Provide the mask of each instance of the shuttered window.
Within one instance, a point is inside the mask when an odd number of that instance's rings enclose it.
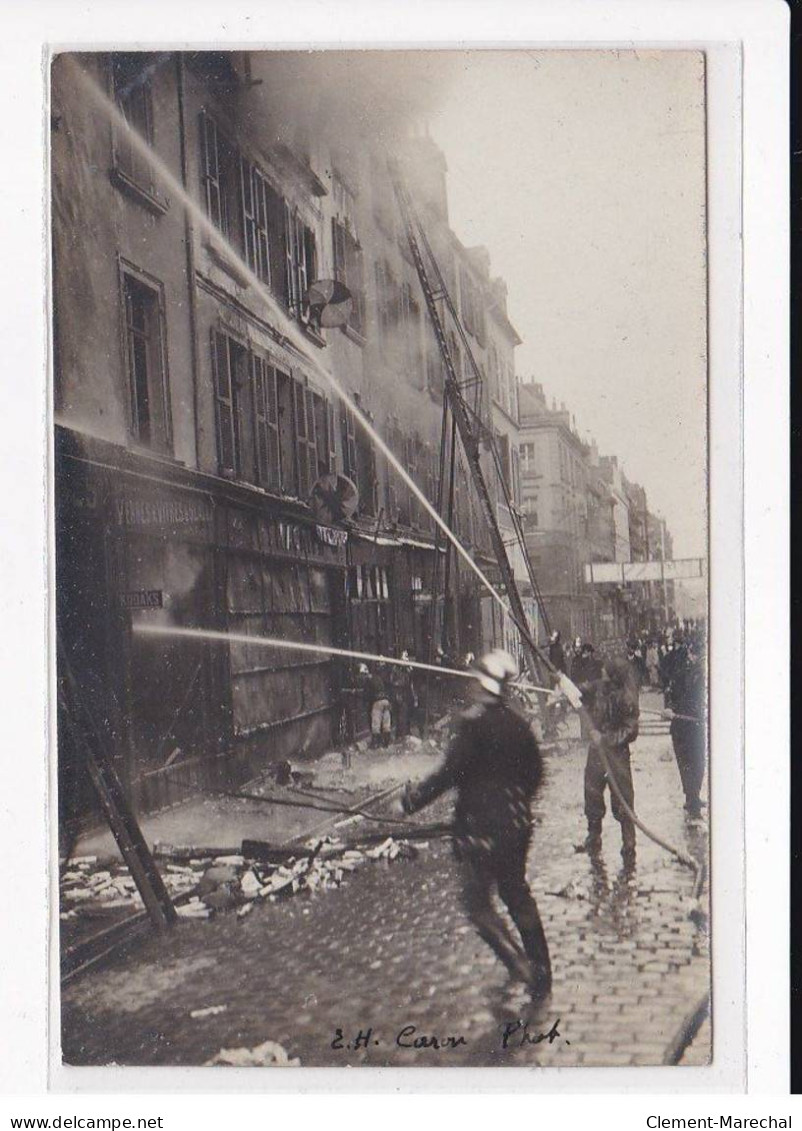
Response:
[[[353,412],[347,407],[345,403],[341,403],[340,409],[344,470],[345,475],[354,481],[359,488],[358,475],[356,439],[355,431],[356,425]]]
[[[224,230],[224,221],[220,175],[220,157],[217,125],[214,119],[205,112],[201,112],[200,119],[201,151],[201,177],[205,198],[207,213],[212,223],[220,229]]]
[[[298,487],[300,498],[307,499],[318,477],[318,468],[314,404],[312,391],[304,386],[299,380],[293,380],[294,421],[297,445],[296,452],[296,463],[298,474]]]
[[[254,422],[257,480],[262,487],[276,490],[280,488],[280,452],[278,418],[277,382],[275,368],[259,355],[252,354],[251,361],[252,386],[254,406]]]
[[[364,333],[364,282],[361,246],[346,225],[336,218],[332,218],[333,257],[335,278],[347,286],[352,296],[353,303],[348,325],[360,335]]]
[[[271,281],[271,266],[268,225],[267,183],[258,168],[243,157],[240,161],[241,197],[245,259],[251,268],[260,279],[269,285]]]
[[[231,367],[227,335],[212,330],[212,358],[214,378],[218,463],[220,472],[235,475],[239,473],[239,465],[236,390]]]

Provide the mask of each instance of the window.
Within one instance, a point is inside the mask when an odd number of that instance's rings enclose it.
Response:
[[[259,279],[270,285],[271,273],[270,242],[268,232],[268,184],[257,167],[248,162],[245,158],[241,158],[240,164],[244,246],[244,252],[247,263]]]
[[[427,378],[424,360],[421,318],[421,309],[410,284],[405,282],[401,285],[400,297],[401,317],[404,330],[404,342],[410,382],[417,388],[424,388]]]
[[[318,469],[316,427],[313,396],[313,392],[298,380],[293,380],[294,419],[296,435],[296,455],[298,471],[298,493],[303,500],[308,498],[318,477]]]
[[[161,291],[143,282],[139,277],[125,272],[122,279],[125,325],[126,357],[129,383],[131,435],[141,444],[162,451],[169,451],[171,443],[171,423],[163,327]]]
[[[216,120],[203,110],[200,117],[201,127],[201,177],[207,212],[211,221],[236,248],[243,249],[242,236],[243,223],[240,200],[240,168],[236,150],[220,130]]]
[[[510,448],[512,472],[512,476],[511,491],[513,503],[519,506],[522,495],[521,486],[521,475],[520,456],[517,448],[513,444]]]
[[[534,472],[537,470],[536,463],[536,447],[534,442],[527,442],[520,445],[520,449],[521,467],[524,472]]]
[[[341,402],[341,425],[344,474],[356,483],[358,476],[356,441],[356,424],[353,411],[343,402]]]
[[[512,476],[510,446],[508,435],[496,433],[496,447],[500,472],[499,481],[497,485],[497,501],[506,502],[506,495],[512,492]]]
[[[404,465],[407,472],[414,483],[418,486],[419,466],[418,462],[420,442],[417,436],[406,436],[404,442]],[[412,490],[408,488],[408,514],[407,519],[410,526],[418,527],[420,523],[421,504],[417,496]]]
[[[126,128],[117,133],[115,140],[115,162],[117,169],[132,181],[150,191],[153,187],[153,165],[141,152],[134,135],[138,136],[151,147],[153,142],[152,97],[149,56],[138,53],[119,53],[112,56],[112,74],[115,101],[126,123]]]
[[[357,424],[354,412],[348,408],[345,403],[341,403],[340,416],[345,474],[355,483],[359,492],[359,513],[374,517],[378,509],[377,482],[375,452],[372,444],[362,428]]]
[[[221,474],[238,478],[242,473],[242,436],[240,416],[241,394],[247,382],[245,377],[247,357],[245,348],[222,332],[212,331],[212,354],[214,377],[218,465]]]
[[[253,353],[251,360],[256,462],[256,481],[261,486],[278,490],[281,486],[281,474],[278,405],[277,376],[275,368],[259,355]]]
[[[387,476],[387,508],[389,520],[393,522],[406,522],[409,510],[408,501],[409,489],[394,467],[389,466]],[[386,441],[395,456],[404,464],[406,455],[403,436],[397,418],[390,416],[387,421],[386,430]]]
[[[334,175],[332,193],[335,215],[332,219],[333,260],[335,278],[347,286],[353,297],[353,306],[348,325],[358,334],[364,334],[364,281],[362,251],[356,235],[355,215],[356,211],[354,194],[338,176]]]
[[[380,337],[384,345],[388,344],[389,337],[396,325],[398,314],[397,284],[393,274],[386,262],[378,262],[375,266],[378,320]]]
[[[213,117],[203,110],[200,117],[201,181],[207,214],[212,222],[243,256],[251,269],[288,306],[289,302],[287,266],[287,223],[285,202],[272,186],[262,170],[238,152],[235,146],[228,141]]]
[[[429,390],[437,399],[441,399],[444,391],[445,375],[444,365],[440,349],[433,330],[429,327],[426,334],[425,345],[426,382]]]
[[[224,332],[215,330],[212,335],[218,462],[220,474],[307,499],[320,473],[321,463],[328,468],[336,467],[331,406],[325,398],[308,387],[305,382],[275,367],[268,358],[248,349]]]
[[[364,283],[362,253],[360,245],[348,227],[340,219],[332,218],[333,256],[335,278],[347,286],[352,296],[353,304],[348,324],[352,330],[361,335],[364,331]]]
[[[285,264],[286,296],[291,313],[304,322],[308,322],[308,311],[305,300],[307,290],[316,277],[317,259],[315,236],[311,229],[304,224],[297,210],[292,210],[289,204],[285,202],[286,258]]]
[[[358,600],[387,601],[390,596],[389,573],[386,567],[364,564],[348,568],[348,588],[350,600]]]
[[[318,475],[336,471],[337,464],[336,455],[336,430],[334,408],[322,395],[313,392],[312,397],[317,445]]]
[[[525,528],[537,528],[539,524],[538,511],[538,503],[537,496],[533,495],[523,501],[522,508],[525,518]]]

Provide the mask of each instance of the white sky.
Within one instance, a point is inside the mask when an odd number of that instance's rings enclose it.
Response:
[[[595,437],[603,454],[617,454],[628,476],[644,485],[651,509],[666,515],[676,558],[706,553],[706,323],[704,78],[702,54],[690,52],[551,51],[470,52],[460,56],[440,111],[430,118],[430,132],[447,156],[451,224],[466,245],[484,244],[491,254],[491,269],[508,282],[510,318],[525,342],[517,351],[518,375],[532,376],[575,414],[579,435]]]

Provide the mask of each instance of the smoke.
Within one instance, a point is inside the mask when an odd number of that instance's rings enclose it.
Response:
[[[249,61],[253,86],[250,98],[261,123],[270,122],[280,140],[293,140],[287,135],[298,127],[336,138],[338,145],[351,148],[377,139],[387,145],[421,128],[443,103],[456,74],[463,52],[409,51],[371,51],[284,51],[251,53]]]

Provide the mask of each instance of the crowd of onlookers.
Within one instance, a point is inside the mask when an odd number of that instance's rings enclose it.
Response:
[[[392,741],[413,734],[423,737],[429,724],[467,700],[470,681],[457,673],[471,671],[475,658],[470,651],[456,658],[437,648],[433,664],[443,672],[416,670],[411,664],[416,658],[409,650],[399,651],[393,663],[378,661],[353,665],[345,687],[348,720],[344,737],[354,739],[368,725],[372,747],[389,746]],[[664,691],[666,708],[672,706],[671,698],[678,694],[677,676],[687,667],[689,652],[698,662],[704,653],[704,626],[700,620],[683,620],[657,632],[634,634],[626,639],[612,639],[601,642],[597,650],[593,644],[578,637],[568,647],[564,646],[559,632],[553,632],[548,643],[548,658],[557,671],[565,673],[577,685],[588,684],[599,678],[605,659],[627,658],[638,687]]]

